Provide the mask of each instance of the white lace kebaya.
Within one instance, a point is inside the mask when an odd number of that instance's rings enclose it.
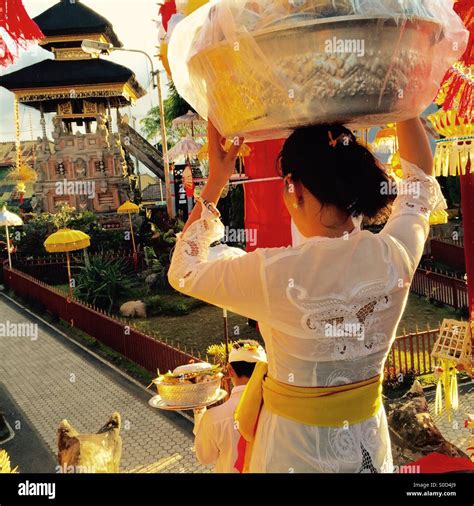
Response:
[[[361,381],[381,373],[407,300],[410,284],[428,236],[430,211],[447,208],[437,180],[412,164],[402,160],[402,166],[408,182],[416,183],[417,192],[398,192],[390,219],[378,235],[359,228],[341,238],[309,237],[296,247],[259,249],[247,254],[236,248],[224,248],[210,261],[210,244],[223,236],[223,224],[207,210],[178,239],[168,276],[171,285],[179,291],[258,321],[267,350],[269,375],[279,381],[298,386],[333,386]],[[303,425],[269,412],[264,406],[260,416],[249,472],[351,472],[393,472],[393,467],[387,422],[383,406],[376,416],[360,423],[339,428]]]

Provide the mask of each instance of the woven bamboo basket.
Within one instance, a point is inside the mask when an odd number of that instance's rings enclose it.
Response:
[[[159,380],[154,380],[158,393],[163,401],[170,406],[198,406],[210,402],[217,397],[220,389],[222,374],[218,374],[216,379],[208,382],[193,384],[188,383],[169,385],[163,383]]]

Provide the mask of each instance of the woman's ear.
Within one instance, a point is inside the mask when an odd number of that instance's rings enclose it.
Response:
[[[304,202],[304,188],[303,184],[299,181],[294,181],[290,179],[288,186],[288,192],[291,196],[291,201],[294,208],[300,207]]]

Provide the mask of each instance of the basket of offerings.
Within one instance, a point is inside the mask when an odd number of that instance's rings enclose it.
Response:
[[[462,53],[466,37],[462,24],[447,0],[435,0],[429,3],[416,0],[263,0],[259,1],[221,0],[215,4],[204,7],[177,25],[171,39],[170,50],[173,78],[179,92],[204,117],[209,116],[224,136],[240,135],[253,140],[282,137],[295,127],[322,122],[338,122],[359,126],[369,126],[406,119],[423,111],[433,99],[446,70]]]
[[[219,399],[222,376],[221,367],[204,362],[199,362],[180,366],[173,370],[163,375],[159,375],[153,382],[157,389],[159,397],[164,404],[171,407],[198,406],[207,405]]]

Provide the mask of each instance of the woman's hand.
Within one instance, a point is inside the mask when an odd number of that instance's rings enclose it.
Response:
[[[210,120],[208,123],[208,142],[209,164],[209,172],[208,183],[223,189],[234,172],[236,158],[243,141],[242,138],[235,139],[227,153],[224,148],[226,138],[219,133]]]
[[[233,143],[228,152],[222,147],[226,140],[217,130],[210,120],[208,123],[208,142],[209,164],[209,174],[207,182],[201,193],[201,197],[205,200],[212,203],[217,204],[223,190],[235,169],[235,163],[237,155],[243,140],[240,138]],[[192,211],[184,228],[183,233],[201,216],[201,206],[199,203]]]

